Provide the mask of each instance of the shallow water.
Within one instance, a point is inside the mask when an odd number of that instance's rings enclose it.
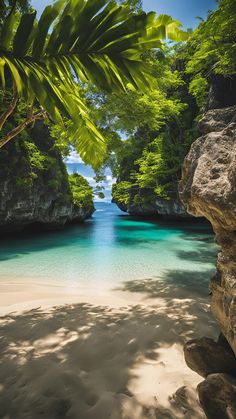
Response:
[[[38,281],[61,281],[69,285],[89,285],[95,282],[101,286],[108,286],[115,287],[126,281],[149,279],[161,279],[168,282],[184,284],[190,282],[199,290],[202,288],[206,289],[209,278],[214,270],[217,248],[213,241],[213,235],[207,224],[187,222],[166,222],[147,220],[138,220],[119,211],[115,205],[106,203],[96,203],[97,210],[92,218],[81,225],[71,226],[62,231],[40,234],[24,233],[17,237],[0,240],[0,279],[8,277],[15,280],[31,280],[36,277]]]

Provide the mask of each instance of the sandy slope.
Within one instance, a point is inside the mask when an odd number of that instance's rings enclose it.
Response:
[[[107,290],[79,288],[66,288],[49,284],[40,285],[32,282],[24,284],[2,280],[0,287],[0,304],[1,308],[0,333],[0,418],[9,419],[57,419],[61,418],[76,419],[102,419],[205,418],[196,400],[196,394],[193,389],[202,378],[188,369],[183,360],[182,347],[184,340],[205,334],[216,337],[217,328],[209,312],[207,297],[196,291],[190,298],[188,289],[178,289],[155,280],[139,281],[135,283],[125,283],[122,290]],[[170,397],[180,386],[188,386],[179,392],[175,398]]]

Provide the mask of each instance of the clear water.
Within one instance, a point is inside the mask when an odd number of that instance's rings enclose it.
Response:
[[[78,284],[85,285],[95,282],[103,285],[109,283],[112,287],[124,281],[151,278],[160,278],[167,281],[195,281],[205,285],[214,269],[216,250],[216,246],[213,242],[212,232],[206,224],[187,222],[160,222],[148,220],[138,220],[121,212],[115,205],[106,203],[97,203],[97,209],[92,218],[81,225],[71,226],[62,231],[39,234],[25,233],[17,237],[0,239],[0,278],[22,279],[26,280],[34,278],[38,280],[63,281],[69,285]]]

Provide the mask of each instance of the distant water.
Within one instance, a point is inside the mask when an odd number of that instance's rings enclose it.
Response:
[[[187,221],[179,223],[144,220],[138,220],[121,212],[115,205],[106,203],[96,203],[97,210],[92,217],[83,224],[69,227],[62,231],[39,234],[24,233],[16,238],[0,239],[0,279],[8,277],[12,279],[26,280],[34,278],[38,281],[62,281],[70,286],[74,284],[91,285],[95,282],[105,286],[109,283],[113,287],[124,281],[152,278],[160,278],[166,281],[186,282],[190,281],[205,287],[208,280],[214,269],[216,250],[216,246],[213,242],[213,234],[207,225]]]

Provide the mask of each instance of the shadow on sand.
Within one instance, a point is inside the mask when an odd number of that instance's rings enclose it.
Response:
[[[210,314],[205,290],[193,285],[197,280],[197,273],[175,273],[173,278],[173,272],[168,274],[165,280],[149,279],[124,283],[123,291],[145,293],[148,298],[153,298],[153,304],[129,306],[118,309],[87,304],[65,305],[46,310],[34,309],[19,315],[13,313],[1,318],[0,329],[0,417],[12,419],[59,419],[63,418],[74,419],[125,419],[186,418],[191,419],[204,417],[195,402],[188,400],[185,404],[185,410],[173,401],[164,407],[156,392],[155,399],[155,407],[146,407],[131,391],[130,382],[136,379],[135,368],[145,362],[161,363],[159,350],[176,345],[181,346],[185,340],[206,334],[214,338],[217,333],[217,328]]]

